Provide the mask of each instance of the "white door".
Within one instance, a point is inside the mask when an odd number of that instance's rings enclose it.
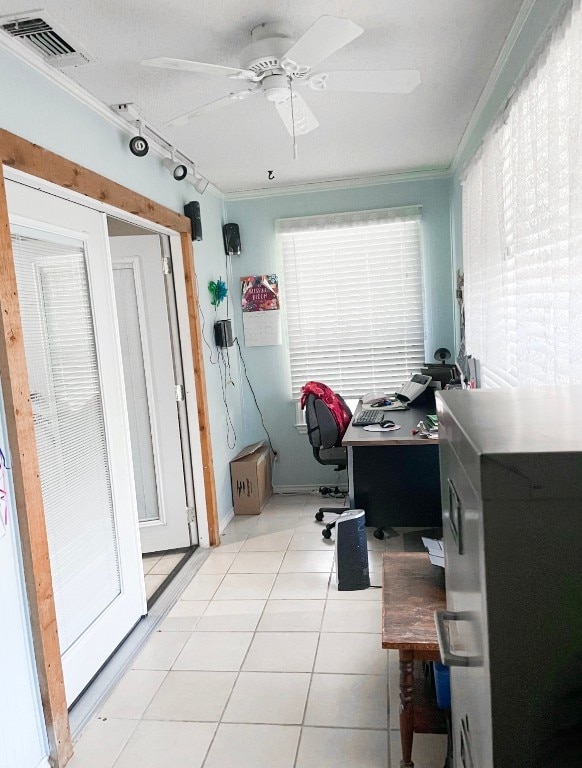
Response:
[[[58,628],[68,704],[72,703],[146,610],[130,444],[105,216],[88,208],[9,180],[6,185],[16,273],[46,520]]]
[[[48,753],[48,747],[34,656],[21,557],[17,516],[13,497],[11,461],[6,435],[2,396],[0,391],[0,617],[0,647],[2,651],[0,657],[0,768],[37,768]]]
[[[131,438],[142,551],[146,553],[188,547],[190,539],[184,479],[184,469],[178,415],[174,367],[160,238],[156,235],[112,237],[110,242]]]

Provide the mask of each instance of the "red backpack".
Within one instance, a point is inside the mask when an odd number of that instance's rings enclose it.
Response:
[[[335,393],[326,385],[322,383],[314,381],[309,381],[302,388],[300,406],[304,410],[307,396],[311,394],[323,400],[329,408],[337,424],[340,438],[342,437],[350,423],[352,415],[346,405],[342,398]]]

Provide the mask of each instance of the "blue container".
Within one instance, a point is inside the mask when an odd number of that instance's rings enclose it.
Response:
[[[450,679],[450,668],[438,662],[433,662],[437,704],[440,709],[451,709]]]

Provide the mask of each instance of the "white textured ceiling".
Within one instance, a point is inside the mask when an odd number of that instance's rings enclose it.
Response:
[[[106,104],[134,102],[142,108],[145,118],[199,164],[200,171],[223,191],[230,192],[418,170],[448,167],[523,0],[286,0],[44,0],[0,0],[0,15],[44,5],[46,15],[65,26],[73,42],[85,48],[96,61],[65,72]],[[250,29],[263,22],[286,21],[296,39],[324,13],[350,19],[363,27],[365,33],[317,67],[317,71],[352,69],[419,69],[423,83],[410,95],[394,95],[301,91],[319,121],[321,127],[298,139],[298,160],[293,160],[292,141],[271,104],[260,96],[230,103],[225,109],[196,118],[186,126],[171,129],[162,127],[166,120],[246,86],[224,77],[140,67],[139,60],[163,56],[189,59],[239,67],[239,51],[250,42]],[[267,182],[267,170],[274,170],[275,181]]]

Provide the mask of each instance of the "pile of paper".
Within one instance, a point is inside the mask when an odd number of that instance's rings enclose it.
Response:
[[[422,542],[428,551],[430,562],[435,565],[445,568],[444,553],[444,549],[442,540],[438,540],[422,537]]]

